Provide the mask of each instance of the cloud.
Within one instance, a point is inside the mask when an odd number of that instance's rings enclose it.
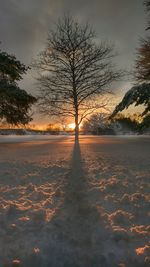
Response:
[[[45,42],[48,30],[59,17],[68,12],[83,22],[88,21],[92,24],[97,33],[100,38],[105,38],[115,43],[119,48],[121,52],[130,52],[133,48],[137,46],[137,42],[139,35],[143,34],[144,30],[144,10],[141,0],[125,1],[121,0],[81,0],[56,0],[58,1],[50,0],[6,0],[1,2],[0,11],[1,20],[0,31],[1,41],[6,48],[15,53],[26,62],[30,61],[30,57],[37,53]]]
[[[59,17],[63,16],[64,13],[69,13],[79,20],[81,22],[89,22],[97,33],[98,40],[109,40],[116,45],[116,49],[119,54],[116,60],[118,67],[124,67],[128,70],[132,69],[136,55],[136,49],[139,45],[138,41],[140,36],[144,36],[145,32],[145,24],[146,24],[143,4],[141,0],[95,0],[51,0],[6,0],[0,2],[0,15],[1,19],[0,28],[0,41],[2,42],[1,47],[8,52],[14,54],[23,62],[28,65],[32,62],[31,61],[44,47],[49,29],[52,28]],[[33,80],[29,73],[24,80],[23,85],[28,91],[34,92],[35,88],[33,85]]]

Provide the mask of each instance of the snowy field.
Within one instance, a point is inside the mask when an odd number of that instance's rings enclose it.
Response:
[[[0,136],[0,263],[0,267],[13,267],[17,266],[28,267],[143,267],[150,266],[150,245],[149,240],[150,228],[149,224],[150,218],[149,202],[150,198],[149,183],[150,179],[150,137],[129,136],[111,137],[81,136],[79,143],[74,144],[74,138],[67,136],[34,136],[8,137]]]

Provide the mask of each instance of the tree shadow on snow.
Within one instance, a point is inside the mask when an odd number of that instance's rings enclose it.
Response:
[[[90,206],[88,198],[88,187],[86,173],[84,169],[84,163],[82,159],[80,149],[79,141],[75,141],[72,157],[70,171],[68,175],[68,181],[64,189],[65,193],[65,197],[63,205],[57,214],[50,223],[51,227],[52,236],[49,237],[50,241],[46,248],[46,254],[49,255],[47,265],[41,265],[43,266],[66,267],[75,267],[79,266],[84,267],[94,267],[103,266],[107,267],[107,263],[104,255],[103,254],[103,249],[102,244],[98,238],[98,227],[104,227],[103,223],[100,225],[100,216],[95,208]],[[97,247],[97,241],[99,244]]]
[[[102,267],[131,266],[141,267],[143,265],[138,265],[137,262],[129,262],[132,264],[124,265],[120,265],[116,256],[117,250],[113,254],[113,249],[111,241],[112,230],[107,225],[103,216],[104,214],[97,210],[95,206],[92,206],[89,196],[89,190],[88,179],[81,153],[79,143],[77,140],[74,145],[70,167],[70,170],[66,177],[66,184],[64,187],[64,201],[61,207],[53,218],[48,222],[46,232],[45,231],[46,238],[42,237],[44,243],[42,249],[38,255],[32,255],[25,260],[23,266],[50,267]],[[108,250],[106,248],[110,247],[112,249]],[[109,240],[105,240],[107,236]],[[108,251],[106,256],[106,249]]]

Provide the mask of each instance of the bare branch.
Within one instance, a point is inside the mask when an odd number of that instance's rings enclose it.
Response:
[[[103,42],[98,45],[94,43],[95,34],[88,25],[82,26],[70,17],[65,17],[61,20],[59,20],[55,30],[50,32],[48,36],[47,45],[44,51],[40,54],[38,60],[33,64],[39,73],[38,80],[40,86],[40,93],[39,104],[41,108],[41,112],[53,116],[70,116],[74,117],[77,131],[80,123],[84,118],[96,110],[96,106],[92,108],[92,107],[85,104],[97,96],[102,95],[109,91],[108,86],[114,81],[118,80],[121,76],[121,72],[115,70],[112,60],[115,56],[113,46]],[[101,105],[104,107],[105,103]]]

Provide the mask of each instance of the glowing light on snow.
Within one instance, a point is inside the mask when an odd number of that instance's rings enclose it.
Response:
[[[25,216],[20,218],[17,220],[24,221],[29,221],[31,219],[27,216]]]
[[[140,247],[135,250],[137,255],[141,255],[145,253],[145,251],[149,249],[150,247],[150,246],[146,245],[144,247]]]
[[[40,249],[38,248],[34,248],[33,251],[36,255],[37,254],[40,252]]]
[[[12,262],[14,266],[19,266],[21,262],[19,259],[14,259],[16,260],[12,260],[14,261]]]

